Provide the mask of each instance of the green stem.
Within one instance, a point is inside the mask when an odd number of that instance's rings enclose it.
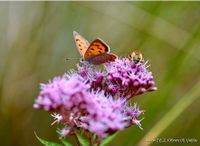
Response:
[[[72,136],[74,137],[75,141],[77,146],[81,146],[81,143],[80,143],[78,138],[75,132]]]

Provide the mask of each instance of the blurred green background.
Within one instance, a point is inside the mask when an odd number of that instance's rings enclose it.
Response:
[[[138,49],[143,53],[144,57],[151,65],[149,69],[153,72],[156,84],[159,89],[155,92],[147,93],[133,99],[132,102],[137,102],[140,106],[140,108],[145,110],[144,119],[142,122],[143,130],[135,126],[127,129],[119,133],[118,137],[109,145],[118,146],[132,146],[136,145],[140,146],[151,145],[182,145],[192,146],[200,145],[200,74],[200,2],[0,2],[0,146],[30,146],[41,145],[34,136],[34,130],[41,137],[53,141],[57,140],[56,126],[50,126],[53,120],[47,112],[32,109],[32,105],[39,92],[39,83],[44,83],[56,76],[62,74],[70,69],[74,68],[78,60],[65,61],[66,58],[80,58],[73,39],[72,32],[74,29],[90,41],[97,37],[101,38],[110,45],[111,51],[119,56],[126,56],[131,53],[134,49]],[[156,142],[152,143],[148,142],[157,138],[195,138],[199,142],[183,143],[160,143]]]

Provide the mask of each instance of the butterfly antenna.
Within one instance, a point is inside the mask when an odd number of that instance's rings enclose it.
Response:
[[[66,60],[79,60],[79,58],[66,58]]]

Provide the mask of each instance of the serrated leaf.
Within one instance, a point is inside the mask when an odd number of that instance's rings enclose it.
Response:
[[[105,139],[104,139],[100,145],[101,146],[105,146],[109,143],[116,137],[117,133],[113,134]]]
[[[64,139],[61,139],[61,141],[64,145],[65,146],[73,146],[73,145]]]
[[[88,139],[86,139],[82,136],[79,134],[77,134],[78,139],[82,146],[89,146],[89,142],[86,140]]]
[[[37,136],[36,132],[35,134],[36,137],[43,145],[48,146],[62,146],[62,145],[52,142],[45,140]]]

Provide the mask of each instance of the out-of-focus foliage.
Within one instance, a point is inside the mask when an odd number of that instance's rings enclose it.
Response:
[[[75,66],[78,60],[72,60],[66,61],[66,58],[75,58],[79,59],[80,55],[76,49],[72,34],[74,29],[90,41],[97,37],[101,38],[110,45],[112,52],[120,56],[126,56],[135,49],[140,50],[151,65],[150,69],[153,73],[158,87],[158,91],[146,94],[139,97],[135,97],[133,101],[141,105],[141,109],[145,109],[145,118],[142,123],[144,130],[140,130],[138,127],[134,126],[118,134],[112,145],[119,146],[131,146],[143,143],[149,144],[153,137],[145,138],[149,133],[155,136],[169,138],[197,138],[200,142],[200,110],[199,106],[200,102],[200,96],[198,92],[200,79],[200,14],[200,2],[0,2],[0,111],[0,145],[5,146],[29,146],[40,145],[34,135],[34,131],[46,139],[53,141],[57,138],[56,130],[54,126],[50,126],[52,119],[48,114],[42,111],[37,111],[32,108],[33,102],[39,91],[39,83],[46,82],[53,77],[62,74]],[[197,145],[200,143],[190,143],[186,145]],[[155,143],[152,145],[162,145],[162,143]],[[180,143],[173,143],[170,145],[180,145]],[[168,121],[168,116],[173,118]],[[158,124],[158,128],[152,128]]]

